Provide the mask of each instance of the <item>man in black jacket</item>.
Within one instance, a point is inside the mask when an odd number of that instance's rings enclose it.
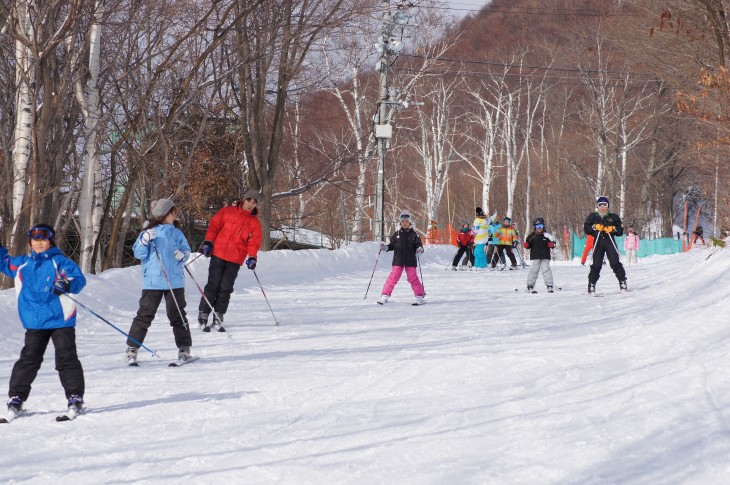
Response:
[[[599,278],[605,255],[620,284],[620,290],[627,290],[626,273],[620,258],[614,237],[623,235],[623,229],[620,217],[616,214],[609,212],[609,201],[607,197],[599,196],[596,202],[597,210],[589,215],[585,221],[584,228],[586,235],[593,235],[594,239],[593,260],[590,268],[588,290],[589,294],[595,293],[595,285]]]

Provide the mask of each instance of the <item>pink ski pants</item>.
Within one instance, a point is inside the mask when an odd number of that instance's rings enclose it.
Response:
[[[415,296],[425,296],[424,288],[417,275],[417,268],[413,267],[393,266],[390,274],[385,283],[381,294],[391,296],[394,288],[401,276],[404,268],[406,272],[408,282],[410,283]]]

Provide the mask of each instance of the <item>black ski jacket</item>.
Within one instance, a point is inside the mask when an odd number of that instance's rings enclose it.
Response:
[[[545,259],[551,259],[551,250],[548,245],[551,241],[546,237],[545,233],[539,234],[537,232],[533,232],[527,236],[525,242],[530,250],[530,260]]]
[[[615,229],[611,236],[623,236],[624,231],[620,217],[616,214],[609,212],[602,218],[597,211],[588,215],[588,216],[584,224],[584,230],[587,235],[593,235],[594,239],[600,236],[604,236],[608,233],[594,230],[593,226],[597,224],[605,226],[614,226]]]
[[[416,249],[423,246],[420,237],[412,227],[408,229],[401,228],[390,237],[390,242],[387,246],[387,251],[394,251],[393,266],[417,267],[418,263],[416,256]]]

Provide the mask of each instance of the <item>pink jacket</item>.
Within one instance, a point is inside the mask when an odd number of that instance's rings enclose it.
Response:
[[[628,233],[624,241],[624,249],[626,250],[633,249],[638,251],[640,247],[640,239],[638,235],[634,233],[634,234]]]

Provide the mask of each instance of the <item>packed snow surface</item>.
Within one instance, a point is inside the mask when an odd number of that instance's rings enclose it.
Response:
[[[167,366],[176,356],[171,330],[161,310],[144,343],[162,355],[161,360],[141,351],[138,369],[125,366],[125,337],[81,308],[77,326],[77,345],[85,371],[87,412],[71,422],[57,423],[54,418],[65,409],[65,399],[53,363],[52,345],[26,404],[27,414],[0,428],[0,482],[52,484],[204,483],[227,484],[482,484],[726,483],[730,474],[730,328],[727,319],[730,251],[695,250],[685,254],[650,258],[628,268],[630,293],[622,294],[608,265],[596,288],[604,297],[587,297],[587,268],[575,262],[556,262],[553,269],[558,292],[547,294],[540,275],[535,295],[524,292],[527,271],[457,272],[446,270],[455,248],[429,245],[421,259],[428,304],[417,308],[404,274],[388,305],[375,304],[390,267],[393,253],[382,253],[366,301],[365,292],[379,251],[375,242],[334,250],[261,253],[257,272],[278,321],[278,328],[252,272],[242,267],[225,321],[230,334],[193,332],[193,352],[201,360],[177,369]],[[126,332],[137,309],[142,284],[138,266],[92,276],[78,299]],[[24,340],[12,290],[1,293],[0,380],[5,387]],[[200,293],[189,278],[186,292],[190,319],[195,320]],[[200,258],[191,265],[196,279],[205,284],[208,260]]]

